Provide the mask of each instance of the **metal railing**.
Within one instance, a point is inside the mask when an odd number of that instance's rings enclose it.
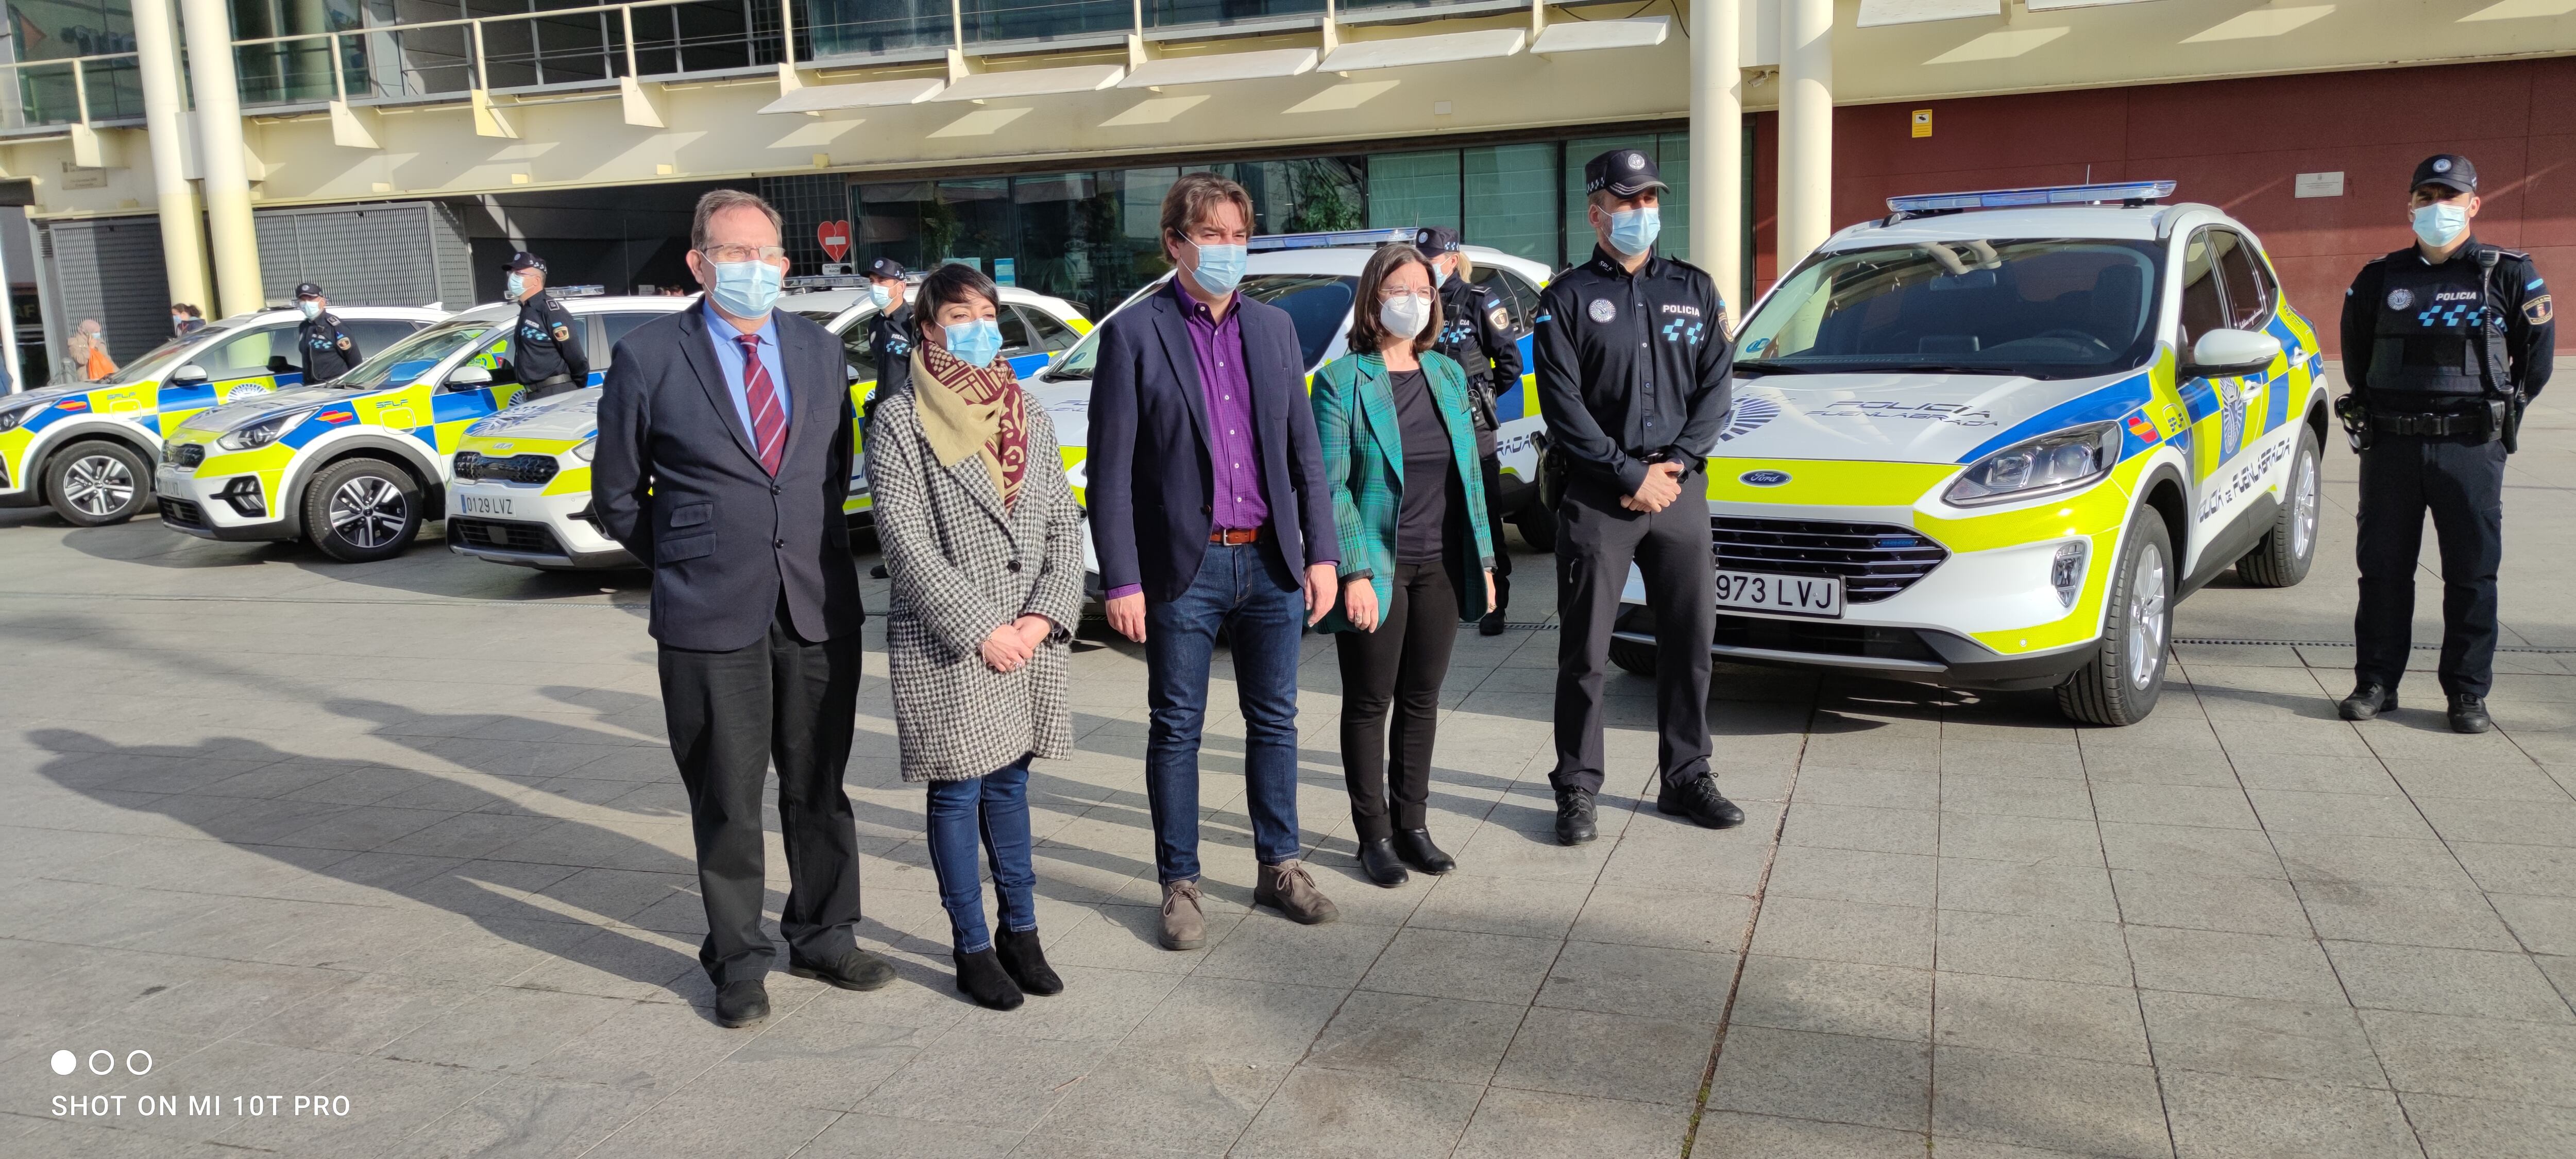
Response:
[[[136,52],[126,52],[0,64],[8,72],[8,83],[0,89],[0,133],[76,124],[135,121],[144,116]]]

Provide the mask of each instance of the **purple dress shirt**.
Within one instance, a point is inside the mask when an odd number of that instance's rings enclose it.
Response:
[[[1270,513],[1263,495],[1249,376],[1244,362],[1239,303],[1228,309],[1220,322],[1204,304],[1188,294],[1175,276],[1170,290],[1182,308],[1209,419],[1213,529],[1252,530],[1266,525]],[[1141,585],[1123,585],[1104,594],[1113,600],[1142,590]]]

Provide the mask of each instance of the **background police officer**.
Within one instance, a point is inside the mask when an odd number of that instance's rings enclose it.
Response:
[[[877,368],[877,389],[899,391],[908,387],[911,351],[909,328],[911,310],[906,298],[906,270],[893,259],[880,257],[870,264],[867,271],[870,297],[878,309],[869,322],[869,343]]]
[[[2466,157],[2444,154],[2425,159],[2412,176],[2410,206],[2416,244],[2367,263],[2348,291],[2342,319],[2342,353],[2349,396],[2338,408],[2361,451],[2357,554],[2360,592],[2355,622],[2356,688],[2338,707],[2345,720],[2366,720],[2397,707],[2396,691],[2407,661],[2423,520],[2432,515],[2444,582],[2444,637],[2438,670],[2453,730],[2474,733],[2492,727],[2482,701],[2490,686],[2497,635],[2497,575],[2501,559],[2501,486],[2511,435],[2523,407],[2550,376],[2554,346],[2553,308],[2547,288],[2527,255],[2481,244],[2468,230],[2480,207],[2476,170]]]
[[[1503,391],[1519,389],[1522,366],[1508,314],[1487,287],[1468,281],[1472,273],[1455,230],[1434,226],[1416,230],[1416,247],[1431,258],[1440,281],[1442,331],[1436,336],[1434,349],[1456,361],[1466,373],[1470,388],[1470,409],[1482,462],[1490,525],[1496,538],[1493,605],[1479,623],[1482,635],[1500,635],[1504,627],[1509,596],[1510,554],[1502,549],[1503,509],[1500,497],[1496,399]]]
[[[297,306],[304,319],[296,334],[304,384],[317,384],[341,377],[364,360],[363,352],[344,328],[340,319],[328,311],[328,300],[317,283],[305,282],[298,285],[295,292]]]
[[[506,264],[505,295],[520,304],[514,339],[513,365],[523,389],[515,401],[526,402],[587,387],[590,368],[575,319],[552,295],[546,293],[547,264],[531,253],[518,252]]]
[[[1720,293],[1706,272],[1654,253],[1662,184],[1652,157],[1622,148],[1586,163],[1587,215],[1599,241],[1589,262],[1558,274],[1543,295],[1534,347],[1539,400],[1551,438],[1546,473],[1563,484],[1555,506],[1562,628],[1555,710],[1557,838],[1572,846],[1596,836],[1594,797],[1605,778],[1602,695],[1613,623],[1631,561],[1640,569],[1657,630],[1660,809],[1714,829],[1740,824],[1744,814],[1718,791],[1710,774],[1707,703],[1714,624],[1712,548],[1704,471],[1729,405],[1732,356]]]

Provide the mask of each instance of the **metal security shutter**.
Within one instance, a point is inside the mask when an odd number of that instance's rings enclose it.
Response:
[[[460,304],[454,288],[470,284],[463,254],[464,244],[453,217],[431,202],[263,211],[256,215],[262,278],[269,299],[282,303],[291,298],[294,286],[307,280],[320,284],[333,304],[338,306]]]
[[[158,219],[154,216],[40,222],[39,239],[59,332],[45,335],[56,362],[71,332],[83,318],[96,318],[102,323],[112,357],[121,363],[153,348],[170,336],[168,295]]]

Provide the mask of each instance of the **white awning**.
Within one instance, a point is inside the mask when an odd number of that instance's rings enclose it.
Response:
[[[1210,54],[1149,60],[1133,69],[1117,87],[1134,88],[1211,83],[1231,80],[1288,77],[1308,72],[1316,68],[1320,50],[1312,48],[1291,48],[1250,52]]]
[[[1665,42],[1670,30],[1671,19],[1665,15],[1645,18],[1608,20],[1568,20],[1549,23],[1529,46],[1529,52],[1541,55],[1607,49],[1655,46]]]
[[[2001,16],[2004,9],[2003,0],[1861,0],[1855,25],[1864,28],[1968,18]],[[2079,0],[2083,3],[2123,2],[2123,0]],[[2029,6],[2036,11],[2046,0],[2035,0]]]
[[[940,101],[959,101],[1027,97],[1096,91],[1114,86],[1127,75],[1123,65],[1079,65],[970,75],[952,82],[933,99]]]
[[[1348,72],[1507,57],[1521,51],[1528,39],[1527,29],[1507,28],[1345,43],[1318,64],[1320,71]]]
[[[903,105],[922,102],[938,93],[947,82],[938,77],[917,77],[894,80],[848,84],[807,86],[787,93],[760,109],[761,113],[802,113],[854,108]]]

